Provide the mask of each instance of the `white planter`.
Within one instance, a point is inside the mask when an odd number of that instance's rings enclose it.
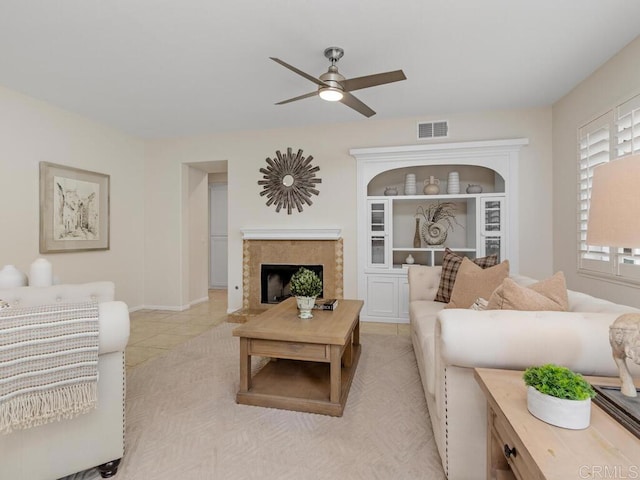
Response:
[[[550,424],[564,428],[577,430],[586,428],[590,425],[591,399],[581,400],[572,400],[562,399],[544,394],[529,385],[527,388],[527,406],[530,413],[536,417]]]
[[[299,311],[300,311],[299,316],[302,319],[309,319],[313,317],[312,313],[313,305],[314,307],[316,296],[310,297],[300,296],[296,296],[296,299]]]

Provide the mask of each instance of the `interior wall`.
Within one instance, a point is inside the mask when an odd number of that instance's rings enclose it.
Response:
[[[0,265],[13,264],[28,275],[31,262],[41,256],[52,262],[54,275],[63,283],[77,283],[102,280],[114,280],[117,298],[126,302],[131,309],[143,305],[144,265],[143,261],[144,171],[144,145],[142,141],[43,102],[4,88],[0,87],[0,218]],[[42,160],[110,175],[110,250],[94,251],[39,255],[39,164]]]
[[[276,228],[333,227],[341,228],[344,241],[344,275],[345,297],[355,297],[357,293],[356,270],[356,160],[348,154],[350,148],[417,144],[416,127],[418,121],[449,120],[450,136],[444,141],[451,142],[528,137],[531,143],[520,152],[520,273],[539,278],[552,274],[551,219],[551,108],[537,108],[449,115],[442,114],[386,120],[372,118],[351,123],[309,127],[223,133],[184,138],[154,140],[147,143],[147,183],[156,187],[146,189],[145,205],[150,209],[145,218],[146,244],[145,294],[150,304],[161,302],[180,302],[180,292],[186,279],[180,275],[181,241],[180,183],[176,179],[181,163],[208,162],[224,159],[228,161],[229,208],[229,312],[242,307],[242,229],[262,227]],[[265,198],[258,194],[263,188],[256,183],[263,177],[259,170],[266,165],[265,158],[275,156],[277,150],[286,151],[287,147],[303,150],[303,156],[314,156],[312,164],[321,168],[317,175],[323,182],[318,185],[320,194],[312,198],[313,205],[288,215],[265,205]]]
[[[640,92],[640,37],[638,37],[568,94],[553,105],[553,195],[554,199],[553,238],[554,269],[564,271],[569,288],[595,295],[619,303],[640,307],[640,296],[636,288],[578,274],[577,269],[577,161],[578,157],[577,140],[577,131],[580,126],[602,114],[620,102]]]

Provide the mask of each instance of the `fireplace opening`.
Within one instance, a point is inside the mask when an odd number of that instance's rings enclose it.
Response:
[[[276,304],[292,296],[290,290],[289,284],[292,276],[302,267],[306,268],[316,273],[322,281],[323,265],[299,265],[277,264],[261,264],[261,303],[272,304]],[[321,292],[320,297],[324,296]]]

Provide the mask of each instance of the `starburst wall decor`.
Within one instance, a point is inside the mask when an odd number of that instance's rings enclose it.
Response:
[[[315,186],[323,181],[314,175],[321,169],[317,166],[313,167],[310,162],[314,159],[311,155],[305,158],[302,154],[303,150],[299,149],[295,156],[292,152],[292,148],[288,147],[285,156],[280,151],[276,151],[276,159],[266,158],[268,166],[259,170],[263,175],[263,180],[259,180],[258,185],[264,186],[259,195],[267,197],[266,206],[275,205],[277,213],[283,208],[287,209],[287,214],[291,214],[294,207],[302,213],[304,204],[312,205],[311,196],[320,194]]]

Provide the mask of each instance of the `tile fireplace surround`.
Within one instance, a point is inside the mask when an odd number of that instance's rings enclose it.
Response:
[[[243,234],[243,312],[265,310],[274,306],[261,303],[261,285],[260,272],[262,264],[323,265],[323,285],[325,298],[343,298],[343,242],[340,229],[244,229]]]

